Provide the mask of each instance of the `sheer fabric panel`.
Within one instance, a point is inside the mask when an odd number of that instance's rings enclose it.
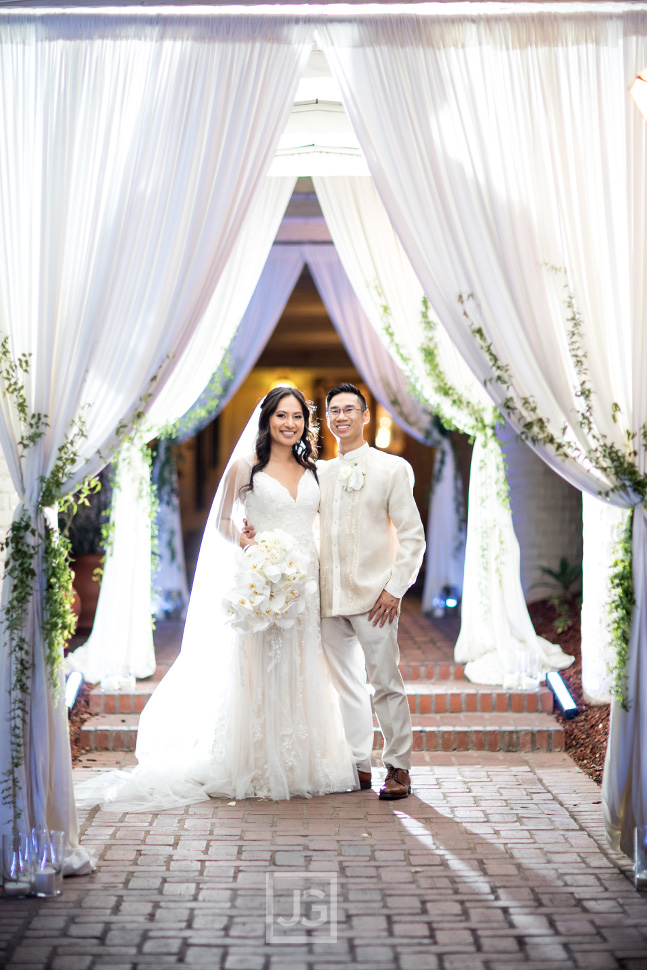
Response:
[[[111,518],[112,529],[109,549],[104,566],[93,630],[87,642],[65,657],[65,670],[80,670],[89,683],[100,683],[105,690],[130,689],[134,678],[152,677],[156,668],[150,605],[151,577],[151,537],[150,464],[144,458],[142,449],[147,446],[142,438],[122,447],[119,456],[112,501]]]
[[[436,453],[433,481],[427,527],[427,546],[422,604],[423,612],[432,612],[434,598],[447,586],[455,588],[462,598],[465,566],[465,539],[462,518],[462,483],[458,476],[453,447],[448,440],[443,440]]]
[[[432,413],[424,408],[409,392],[406,378],[383,344],[364,313],[356,290],[352,287],[335,246],[303,246],[304,253],[325,306],[350,356],[376,398],[406,432],[420,441],[440,447],[446,443],[431,427]],[[449,544],[449,550],[443,543],[427,541],[425,573],[440,583],[435,592],[445,585],[455,585],[462,591],[462,577],[464,538],[460,510],[462,504],[462,486],[453,476],[449,485],[436,490],[431,497],[427,524],[428,536],[442,531]],[[423,609],[431,607],[423,598]],[[453,550],[459,561],[454,562]],[[453,468],[453,453],[450,462]]]
[[[49,414],[48,432],[22,458],[18,443],[23,432],[11,399],[0,397],[0,440],[20,499],[16,519],[25,512],[40,535],[46,526],[38,505],[42,479],[50,474],[62,444],[78,414],[85,414],[86,437],[78,444],[79,457],[63,492],[105,463],[115,446],[117,425],[129,425],[135,408],[151,405],[203,314],[246,214],[248,202],[271,158],[311,44],[309,27],[241,17],[235,24],[180,15],[111,15],[65,12],[65,16],[13,10],[0,15],[0,127],[11,135],[0,144],[0,329],[9,336],[11,354],[33,354],[25,391],[29,410]],[[70,843],[69,871],[87,871],[92,862],[77,846],[66,710],[63,701],[55,702],[46,677],[42,628],[42,552],[36,552],[38,576],[26,626],[34,663],[29,692],[24,765],[19,776],[23,825],[65,829]],[[1,680],[12,684],[13,666],[8,643],[3,638]],[[0,761],[9,762],[7,731],[0,740]],[[10,813],[4,805],[0,817],[3,830],[10,824]],[[0,716],[7,718],[9,698],[3,691]],[[3,605],[11,595],[11,583],[4,581]]]
[[[383,202],[433,306],[475,374],[481,379],[493,377],[489,359],[474,338],[465,309],[504,366],[509,365],[518,398],[530,397],[558,435],[565,422],[567,437],[584,451],[602,434],[623,452],[628,434],[637,433],[647,419],[644,367],[647,319],[643,280],[645,276],[646,128],[626,89],[647,62],[644,4],[529,12],[483,8],[468,22],[454,14],[363,19],[361,24],[331,23],[318,28],[326,57],[342,87],[344,100]],[[637,657],[632,657],[636,679],[630,680],[636,701],[628,713],[615,706],[604,786],[608,835],[613,845],[633,855],[633,828],[647,824],[647,770],[642,759],[641,709],[647,695],[647,682]],[[595,394],[591,427],[578,420],[580,375],[568,350],[569,309],[565,305],[565,282],[582,314],[581,348],[586,352],[586,372]],[[539,446],[540,454],[571,482],[592,495],[617,483],[613,476],[580,459],[559,460],[550,449]],[[647,597],[639,582],[632,649],[641,655],[646,650],[643,628]],[[634,525],[634,564],[639,571],[642,552],[636,540],[647,528],[642,507]],[[635,462],[642,473],[647,472],[647,447],[637,438]],[[622,506],[639,500],[627,491],[615,493],[611,501]],[[497,401],[507,395],[504,386],[489,385]]]
[[[113,493],[112,523],[113,531],[105,562],[94,627],[88,641],[65,659],[67,668],[82,670],[87,681],[113,684],[134,675],[140,678],[152,676],[156,666],[151,623],[150,482],[142,480],[143,470],[126,445]],[[176,362],[176,367],[147,414],[145,438],[155,437],[190,409],[225,358],[228,346],[233,347],[238,328],[267,259],[294,186],[295,179],[263,177],[260,181],[237,241],[230,254],[210,302],[186,349]],[[231,351],[229,366],[239,384],[246,374],[246,362]],[[162,571],[171,572],[169,545],[161,542]],[[221,408],[234,392],[225,384]],[[148,555],[141,552],[146,544]]]
[[[182,417],[195,403],[232,345],[260,277],[264,270],[275,238],[295,185],[293,177],[271,178],[267,176],[261,179],[257,190],[249,205],[245,220],[206,310],[186,350],[178,361],[172,376],[149,411],[148,420],[152,437],[156,436],[165,425]],[[235,380],[240,372],[237,368],[234,374]]]
[[[513,686],[544,676],[546,650],[535,636],[523,596],[519,566],[519,550],[506,493],[505,471],[498,441],[479,435],[479,460],[471,462],[470,496],[478,496],[479,508],[473,508],[470,499],[465,546],[465,567],[474,581],[459,584],[463,591],[462,627],[455,653],[457,661],[468,663],[467,676],[474,681]],[[356,293],[376,334],[386,341],[385,322],[392,328],[399,347],[404,351],[417,392],[467,434],[480,434],[471,412],[438,394],[426,370],[423,349],[428,340],[421,315],[424,291],[381,202],[372,179],[357,177],[315,178],[314,182],[331,235]],[[488,419],[492,412],[492,403],[442,328],[437,326],[435,334],[441,368],[449,383]],[[443,504],[440,514],[450,516],[453,537],[450,549],[458,551],[458,561],[450,565],[454,575],[460,567],[462,536],[455,501],[450,508]],[[426,559],[433,575],[440,561],[449,569],[448,551],[429,548]],[[557,649],[561,668],[573,662]],[[387,321],[383,313],[384,303],[391,309]],[[481,657],[488,658],[482,663],[475,663]]]

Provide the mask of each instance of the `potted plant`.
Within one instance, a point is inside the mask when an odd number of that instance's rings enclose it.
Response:
[[[89,632],[92,628],[99,594],[101,579],[101,569],[105,553],[106,529],[110,514],[112,491],[109,469],[105,469],[98,477],[100,486],[71,512],[60,516],[59,527],[62,533],[67,536],[71,543],[72,567],[74,574],[74,588],[80,601],[77,628],[77,632]]]

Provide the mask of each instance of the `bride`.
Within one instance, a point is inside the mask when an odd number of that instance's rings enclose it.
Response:
[[[320,636],[318,565],[315,530],[320,500],[315,466],[316,444],[307,401],[299,390],[280,386],[269,392],[256,410],[231,457],[213,503],[201,547],[179,657],[158,686],[140,717],[136,754],[139,763],[133,770],[105,773],[79,785],[75,794],[80,808],[99,803],[112,809],[156,810],[203,800],[209,796],[288,798],[359,788],[355,766],[344,734],[338,698],[325,665]],[[307,558],[307,573],[316,592],[306,594],[303,610],[289,627],[273,625],[259,633],[244,633],[227,625],[220,604],[232,582],[236,566],[236,550],[255,542],[242,534],[245,516],[253,521],[258,533],[279,529],[293,538]]]

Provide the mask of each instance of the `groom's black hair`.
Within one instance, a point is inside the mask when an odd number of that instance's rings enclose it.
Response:
[[[331,399],[338,394],[343,393],[349,393],[357,395],[361,402],[363,411],[367,411],[367,403],[365,398],[361,391],[356,386],[351,383],[346,382],[337,385],[329,391],[326,397],[326,408],[328,408]]]

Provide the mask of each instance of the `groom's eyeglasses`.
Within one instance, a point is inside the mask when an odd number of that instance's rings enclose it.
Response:
[[[349,406],[341,409],[334,407],[327,410],[326,413],[329,416],[334,418],[338,417],[343,414],[350,417],[355,410],[364,412],[362,408]]]

